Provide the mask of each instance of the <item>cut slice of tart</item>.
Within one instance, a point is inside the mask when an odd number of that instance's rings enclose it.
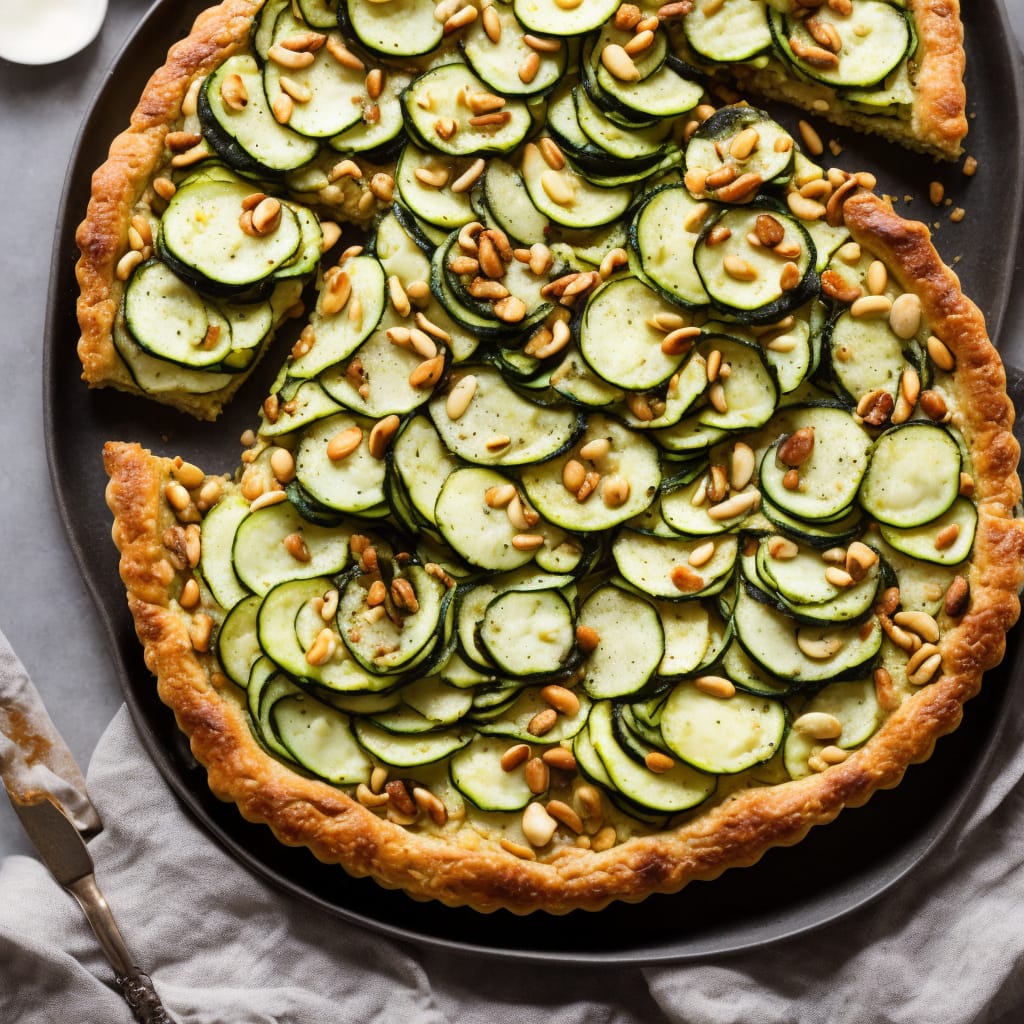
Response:
[[[832,0],[803,4],[798,0],[700,0],[667,6],[679,13],[668,21],[677,53],[721,82],[737,88],[743,96],[783,101],[809,111],[832,123],[883,136],[899,146],[949,160],[959,157],[968,127],[963,77],[966,65],[958,4],[911,0]]]

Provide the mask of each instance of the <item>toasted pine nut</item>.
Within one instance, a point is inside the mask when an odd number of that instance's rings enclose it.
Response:
[[[833,656],[844,646],[844,641],[838,637],[823,637],[817,638],[806,635],[802,630],[797,633],[797,647],[809,658],[817,660],[824,660]]]
[[[601,488],[601,494],[604,504],[609,508],[618,508],[625,504],[629,499],[631,487],[629,482],[626,478],[618,476],[610,476],[604,478]]]
[[[416,389],[425,389],[431,387],[438,382],[444,370],[444,355],[439,355],[434,358],[425,360],[416,367],[409,376],[409,384]]]
[[[795,730],[814,739],[823,740],[830,740],[838,738],[842,732],[842,723],[833,715],[823,712],[808,712],[797,718],[792,725]]]
[[[676,763],[673,758],[659,751],[651,751],[644,757],[644,763],[648,770],[656,774],[663,774],[670,771],[674,768]]]
[[[580,709],[580,702],[578,697],[571,689],[555,684],[551,684],[541,688],[540,695],[543,700],[561,714],[569,716],[577,714]]]
[[[955,366],[955,359],[952,353],[949,349],[940,339],[932,334],[927,340],[927,349],[929,356],[939,369],[949,372],[953,370]]]
[[[694,679],[694,685],[698,690],[707,695],[723,699],[729,699],[735,695],[736,689],[732,681],[725,677],[714,675],[703,675]]]
[[[503,754],[500,760],[500,764],[503,771],[510,772],[524,764],[530,759],[530,748],[528,744],[524,743],[519,743],[508,748]]]
[[[552,708],[548,708],[539,712],[533,716],[527,726],[527,731],[534,736],[541,736],[545,735],[553,729],[557,723],[559,713]]]

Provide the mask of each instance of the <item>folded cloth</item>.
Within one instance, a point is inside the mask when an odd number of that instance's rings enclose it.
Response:
[[[945,844],[880,901],[810,934],[740,955],[680,966],[613,970],[496,962],[398,943],[330,916],[272,887],[243,868],[184,812],[144,750],[123,707],[100,741],[88,771],[88,788],[106,826],[90,843],[98,875],[131,949],[150,973],[171,1015],[182,1024],[358,1024],[399,1021],[403,1024],[729,1024],[843,1024],[933,1024],[1011,1024],[1024,1018],[1024,788],[1017,786],[1024,767],[1024,708],[1009,708],[1010,721],[976,804]],[[36,860],[13,855],[0,868],[0,1021],[11,1024],[45,1024],[69,1018],[79,1024],[115,1024],[132,1020],[81,914]]]

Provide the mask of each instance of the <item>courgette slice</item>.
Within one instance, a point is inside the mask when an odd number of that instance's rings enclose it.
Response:
[[[892,428],[881,435],[875,443],[869,466],[860,489],[859,500],[864,509],[881,523],[898,528],[921,526],[934,520],[951,508],[959,493],[962,464],[961,449],[948,430],[928,422],[916,421]]]
[[[334,784],[349,786],[369,782],[373,763],[356,741],[353,733],[349,716],[303,694],[284,696],[273,702],[269,714],[270,723],[279,740],[297,764],[316,776]]]
[[[685,682],[677,685],[667,698],[660,716],[660,729],[668,748],[687,763],[712,774],[734,774],[769,760],[782,744],[787,724],[785,705],[768,697],[738,692],[728,699],[709,695],[690,682]]]
[[[644,598],[612,585],[604,585],[592,592],[582,605],[578,619],[580,626],[590,628],[599,639],[596,646],[584,662],[583,688],[594,699],[617,698],[640,694],[657,672],[665,653],[665,633],[655,606]],[[607,641],[602,645],[601,638]]]
[[[630,801],[645,809],[674,814],[698,805],[714,792],[717,782],[714,776],[697,771],[688,764],[676,764],[666,772],[656,773],[637,763],[616,739],[612,723],[612,707],[610,702],[602,701],[595,704],[589,724],[589,739],[604,768],[613,787]]]

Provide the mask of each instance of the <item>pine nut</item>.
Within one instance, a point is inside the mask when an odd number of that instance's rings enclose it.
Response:
[[[761,496],[759,490],[753,489],[732,496],[724,501],[711,506],[707,511],[708,516],[714,520],[718,521],[731,519],[744,514],[752,510],[759,505]]]
[[[587,442],[578,450],[581,457],[589,461],[593,461],[602,459],[608,456],[611,450],[611,443],[609,439],[604,437],[600,437]]]
[[[409,377],[409,385],[418,390],[432,387],[437,383],[444,371],[444,355],[439,355],[433,358],[425,360],[414,369]]]
[[[501,848],[511,855],[523,860],[531,861],[536,860],[536,853],[528,846],[523,845],[503,837],[498,841]]]
[[[544,536],[537,534],[518,533],[514,535],[511,542],[513,547],[520,551],[534,551],[544,545]]]
[[[397,415],[392,414],[377,422],[371,430],[368,441],[368,448],[371,456],[379,460],[383,458],[398,430],[401,422]]]
[[[911,292],[905,292],[894,300],[889,313],[889,324],[895,334],[903,340],[908,340],[914,337],[920,328],[922,315],[921,302],[917,295]]]
[[[452,192],[458,194],[469,191],[472,187],[479,179],[485,170],[486,164],[482,157],[477,159],[449,186]]]
[[[794,216],[801,220],[810,221],[818,220],[826,215],[826,207],[821,203],[803,196],[798,192],[792,191],[787,194],[787,205]]]
[[[780,272],[779,285],[782,291],[791,291],[799,285],[802,279],[802,275],[798,266],[792,262],[787,262],[783,266]]]
[[[798,631],[796,641],[798,649],[812,660],[826,660],[840,651],[844,645],[844,641],[838,637],[826,637],[816,638],[805,635],[802,631]]]
[[[543,172],[541,176],[541,185],[548,198],[559,206],[571,206],[575,200],[575,193],[569,180],[559,173],[550,169]]]
[[[609,73],[618,80],[625,82],[637,81],[641,78],[640,73],[628,52],[620,44],[607,44],[601,51],[601,62]]]
[[[698,327],[688,326],[682,326],[668,332],[661,342],[661,349],[664,354],[672,356],[685,354],[692,348],[696,338],[700,336],[702,330]]]
[[[524,743],[519,743],[508,748],[503,754],[501,758],[500,763],[502,770],[506,772],[511,772],[527,762],[530,757],[530,748],[528,744]]]
[[[651,751],[644,757],[644,763],[648,770],[656,774],[663,774],[672,770],[675,766],[675,760],[660,751]]]
[[[811,156],[820,156],[824,151],[824,146],[819,134],[810,123],[802,119],[798,123],[798,127],[804,147]]]
[[[120,258],[116,265],[115,271],[115,275],[119,281],[127,281],[138,266],[144,262],[144,257],[142,252],[136,249],[130,249]]]
[[[308,563],[311,559],[311,554],[303,537],[300,532],[293,532],[285,537],[282,542],[285,549],[295,560],[301,563]]]
[[[680,564],[673,567],[669,575],[672,584],[683,593],[692,593],[703,589],[705,584],[704,578],[694,571],[687,565]]]
[[[338,639],[331,629],[325,627],[317,635],[312,644],[305,654],[305,659],[308,664],[315,666],[323,665],[337,652]]]
[[[580,702],[578,697],[571,689],[555,684],[544,686],[540,691],[541,698],[559,713],[570,717],[576,715],[580,709]]]
[[[725,414],[728,410],[728,404],[723,384],[720,380],[716,380],[710,387],[708,391],[708,400],[712,407],[720,414]]]
[[[448,812],[442,800],[429,790],[421,786],[414,786],[412,793],[413,798],[419,810],[428,815],[437,827],[443,827],[448,821]]]
[[[178,599],[178,604],[188,612],[199,604],[200,598],[199,584],[196,581],[196,577],[190,577],[181,589],[181,595]]]
[[[447,169],[442,167],[432,167],[420,166],[415,168],[414,175],[417,180],[422,184],[430,188],[439,189],[443,188],[447,184],[449,177],[449,173]]]
[[[320,610],[320,617],[326,622],[332,621],[337,612],[340,595],[336,588],[332,588],[325,593]]]
[[[868,292],[872,295],[883,295],[888,286],[888,270],[885,264],[878,260],[875,260],[869,265],[866,277],[866,281]]]
[[[291,49],[281,44],[276,44],[271,46],[267,52],[268,59],[281,67],[291,70],[297,70],[309,67],[315,61],[315,54],[309,50],[299,49],[301,50]]]
[[[389,803],[390,798],[388,794],[384,793],[375,793],[364,783],[358,783],[356,790],[356,800],[363,806],[370,808],[380,807]]]
[[[885,295],[873,295],[862,296],[854,301],[850,307],[850,314],[855,318],[876,318],[889,315],[893,302]]]
[[[654,40],[654,32],[648,29],[636,32],[633,37],[624,44],[623,48],[626,54],[632,57],[643,52],[653,44]]]
[[[950,547],[955,543],[959,536],[960,532],[960,526],[956,523],[951,523],[940,530],[936,535],[934,543],[935,549],[941,551]]]
[[[824,740],[830,740],[838,738],[842,732],[842,723],[833,715],[823,712],[808,712],[798,717],[793,723],[793,727],[796,731],[813,739]]]
[[[589,654],[596,649],[600,642],[600,637],[597,631],[593,627],[585,625],[578,625],[575,632],[576,640],[578,646],[585,654]]]
[[[527,731],[534,736],[541,736],[545,735],[553,729],[557,723],[558,717],[558,712],[551,707],[539,712],[533,716],[527,726]]]
[[[343,270],[329,275],[326,286],[321,293],[320,305],[321,311],[325,316],[331,316],[341,311],[347,304],[351,295],[352,288],[349,274]]]
[[[938,648],[933,644],[926,643],[911,655],[907,662],[906,668],[908,681],[917,686],[923,685],[929,681],[940,668],[942,657]]]
[[[333,59],[342,66],[350,70],[361,72],[365,70],[365,65],[361,59],[344,45],[338,37],[331,35],[327,37],[326,48]]]
[[[531,48],[543,53],[558,53],[561,49],[561,40],[553,37],[543,37],[528,33],[523,35],[522,39],[525,44]]]
[[[569,459],[563,467],[562,476],[563,484],[568,491],[573,494],[577,494],[585,479],[587,471],[584,465],[577,460]]]
[[[558,822],[578,834],[583,831],[583,824],[582,820],[572,807],[560,800],[550,800],[546,807],[547,813]]]
[[[955,359],[952,353],[949,349],[940,339],[932,334],[927,340],[926,346],[929,356],[938,368],[945,371],[950,372],[955,368]]]
[[[795,558],[799,552],[798,546],[791,540],[780,535],[773,535],[768,540],[766,546],[770,556],[777,560],[789,560]]]
[[[829,566],[825,571],[824,575],[827,582],[837,587],[844,588],[851,586],[854,581],[853,576],[844,569],[837,566]]]
[[[528,787],[535,796],[546,792],[550,784],[550,772],[549,767],[540,757],[534,756],[525,763],[524,775]]]
[[[522,819],[522,827],[523,833],[529,843],[534,847],[542,847],[547,845],[551,840],[559,824],[545,809],[541,804],[532,801],[525,809]]]
[[[341,431],[332,437],[327,444],[326,453],[329,459],[333,462],[341,461],[353,454],[361,444],[363,436],[363,430],[357,425],[353,425]]]
[[[190,640],[193,647],[197,652],[203,653],[209,651],[214,624],[212,617],[205,613],[198,613],[193,616],[188,629]]]
[[[458,380],[449,393],[446,400],[446,413],[450,420],[458,420],[467,410],[477,388],[477,377],[472,374],[467,374]]]
[[[939,628],[935,619],[926,612],[918,610],[906,610],[895,613],[892,620],[899,625],[914,632],[924,640],[933,644],[939,640]]]
[[[601,495],[605,506],[612,509],[621,507],[628,501],[631,488],[628,480],[618,476],[605,477],[601,487]]]
[[[486,505],[491,508],[504,508],[509,505],[511,501],[517,497],[517,492],[515,486],[511,483],[494,486],[486,490],[484,496],[484,500]]]
[[[571,751],[563,746],[553,746],[541,755],[541,760],[550,768],[556,768],[560,771],[575,771],[577,765]]]
[[[707,695],[722,699],[729,699],[735,695],[736,689],[732,681],[725,677],[714,675],[703,675],[694,679],[694,686],[701,692]]]

